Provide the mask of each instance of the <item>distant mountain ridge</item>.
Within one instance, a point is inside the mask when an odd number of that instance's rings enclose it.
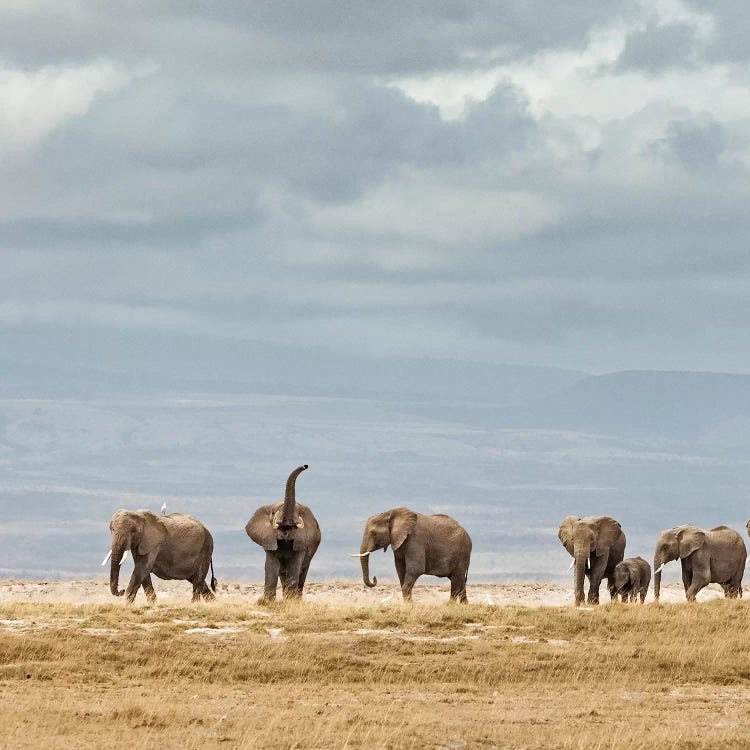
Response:
[[[548,367],[404,357],[382,357],[336,353],[317,348],[278,343],[153,331],[104,329],[93,325],[64,329],[36,326],[0,329],[0,397],[13,398],[87,399],[115,396],[171,396],[181,394],[247,394],[366,399],[391,403],[401,412],[424,418],[488,429],[562,430],[603,435],[750,444],[750,375],[700,372],[633,370],[599,375]]]
[[[33,326],[0,330],[0,395],[86,398],[100,395],[195,392],[216,393],[244,393],[365,398],[404,401],[476,401],[502,405],[513,404],[553,392],[586,376],[584,372],[548,367],[403,357],[380,357],[337,353],[317,348],[267,342],[154,331],[101,329],[93,325],[64,330]]]
[[[497,427],[522,427],[526,429],[560,429],[590,433],[631,436],[647,436],[683,440],[701,439],[734,442],[750,442],[750,375],[703,372],[661,371],[641,371],[633,370],[583,378],[552,394],[496,411]]]

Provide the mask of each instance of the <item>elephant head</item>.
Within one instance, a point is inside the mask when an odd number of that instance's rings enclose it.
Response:
[[[289,475],[286,485],[284,500],[276,504],[263,506],[256,511],[246,525],[245,530],[252,540],[268,551],[278,550],[278,541],[292,541],[294,550],[299,551],[305,548],[305,526],[304,519],[296,502],[296,478],[309,466],[305,464],[297,468]]]
[[[124,595],[124,590],[118,590],[120,565],[126,551],[132,551],[134,558],[136,553],[140,555],[148,555],[164,542],[167,536],[166,530],[159,516],[147,510],[119,510],[113,515],[109,526],[112,536],[110,554],[111,558],[110,581],[111,593],[116,596]]]
[[[389,545],[395,550],[399,549],[410,533],[414,530],[417,519],[417,514],[407,508],[401,507],[368,518],[365,526],[359,555],[352,555],[361,558],[361,565],[364,584],[369,587],[374,587],[377,583],[377,577],[370,581],[369,572],[369,557],[370,553],[382,548],[385,552]]]
[[[615,589],[617,593],[622,594],[626,588],[631,582],[631,570],[628,564],[624,562],[620,562],[614,569],[614,577]]]
[[[662,532],[657,541],[654,557],[654,596],[657,601],[660,595],[661,571],[664,565],[673,560],[686,558],[705,544],[706,540],[705,532],[693,525],[683,525]]]
[[[568,552],[573,556],[575,569],[574,577],[575,585],[575,599],[577,606],[584,601],[584,579],[590,554],[594,553],[598,556],[608,554],[611,546],[615,543],[622,533],[621,525],[614,519],[606,516],[599,517],[581,518],[570,516],[564,519],[559,527],[558,537]]]

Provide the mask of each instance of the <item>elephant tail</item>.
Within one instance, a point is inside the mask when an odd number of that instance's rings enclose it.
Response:
[[[211,579],[210,586],[214,593],[215,591],[216,593],[217,583],[217,579],[215,578],[212,557],[210,561],[211,575]]]

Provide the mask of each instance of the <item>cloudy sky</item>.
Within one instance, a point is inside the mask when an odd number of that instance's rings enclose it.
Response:
[[[299,0],[294,2],[5,0],[0,9],[0,326],[7,330],[96,326],[309,344],[337,351],[526,363],[606,371],[631,368],[749,371],[750,189],[750,9],[732,0],[573,1],[559,4],[541,0],[418,2]]]

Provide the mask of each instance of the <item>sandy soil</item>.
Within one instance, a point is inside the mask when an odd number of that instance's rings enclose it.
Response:
[[[0,581],[0,604],[15,602],[39,602],[85,604],[103,604],[122,603],[123,599],[115,599],[110,594],[107,580],[39,581],[9,580]],[[572,585],[552,582],[499,584],[481,583],[468,585],[467,591],[470,603],[495,605],[546,606],[567,606],[573,603]],[[351,605],[375,607],[390,603],[397,604],[401,601],[400,591],[396,583],[380,583],[374,589],[367,589],[360,582],[344,581],[307,583],[304,598],[308,601],[343,606]],[[226,601],[238,603],[255,601],[262,593],[262,583],[229,582],[219,584],[217,596]],[[190,602],[191,585],[183,581],[162,581],[154,579],[157,601],[181,605]],[[418,583],[413,592],[414,600],[419,603],[439,603],[449,601],[449,586],[436,583]],[[682,584],[673,583],[662,585],[661,601],[666,603],[685,602]],[[699,602],[723,596],[720,586],[712,585],[698,594]],[[141,590],[135,602],[145,604],[145,597]],[[602,603],[609,600],[608,594],[602,586]],[[650,592],[647,602],[654,598]]]

